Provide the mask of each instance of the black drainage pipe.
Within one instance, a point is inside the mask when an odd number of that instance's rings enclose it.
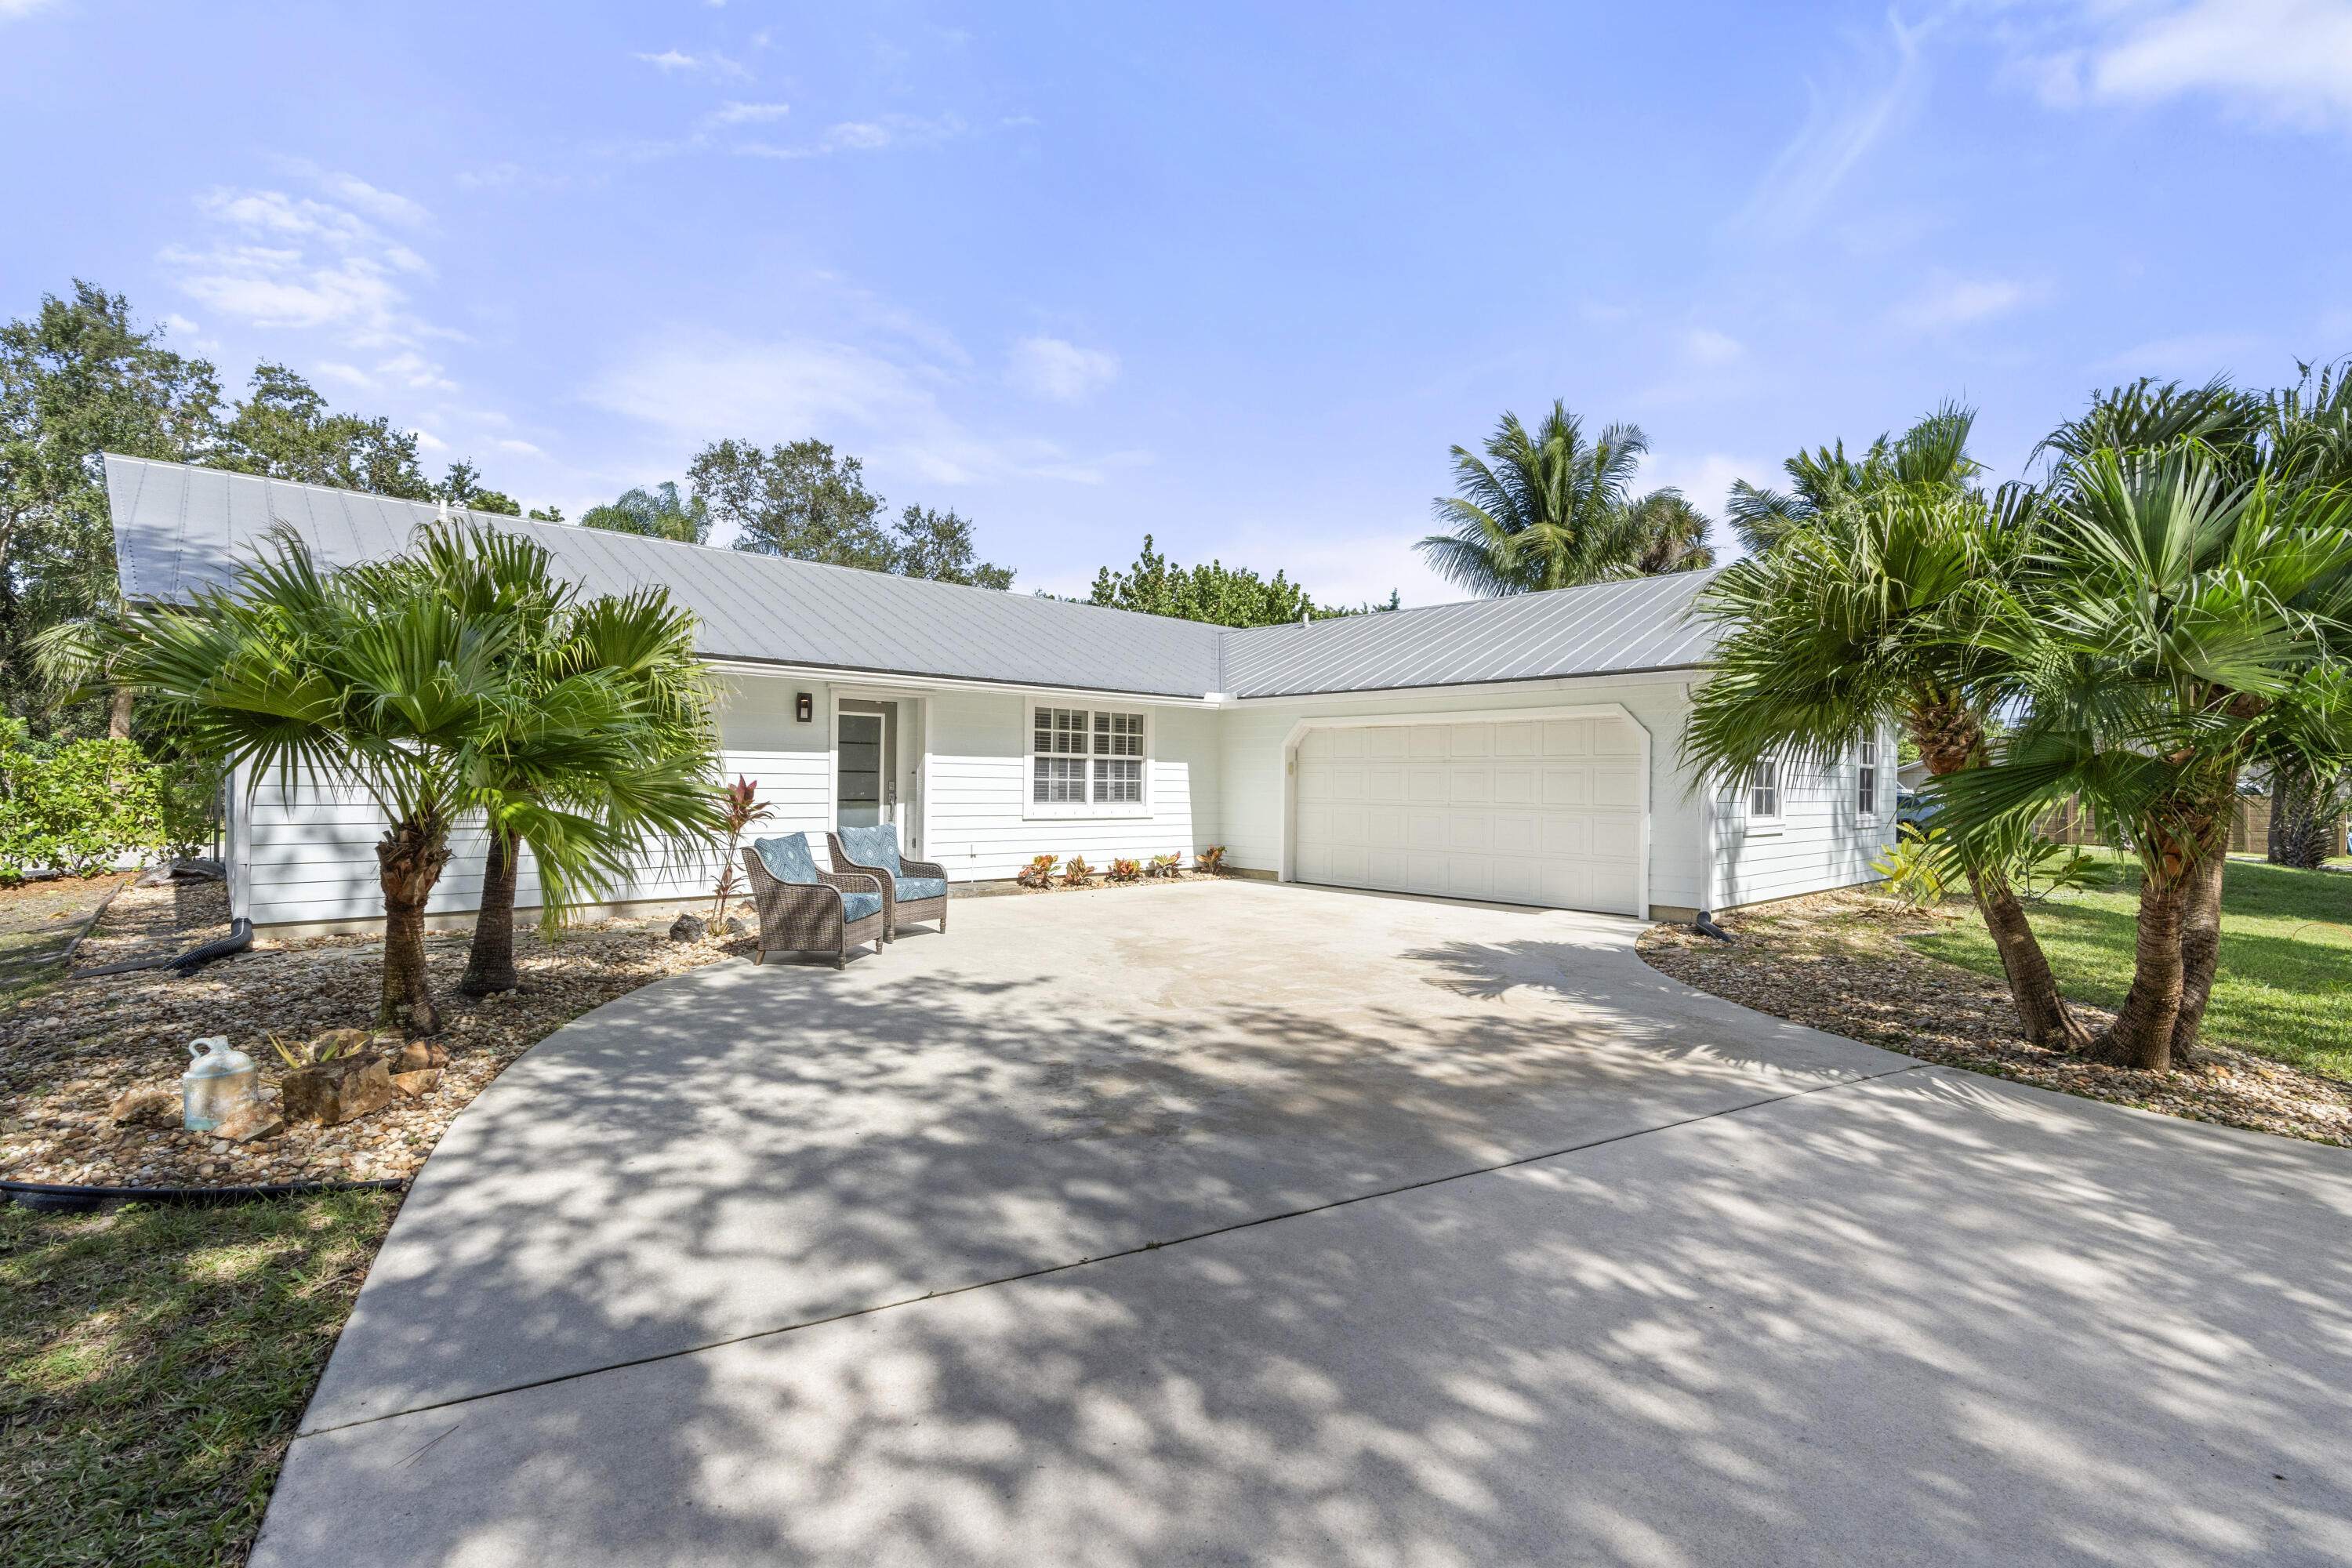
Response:
[[[18,1206],[46,1212],[90,1212],[110,1203],[140,1202],[173,1205],[215,1205],[303,1196],[322,1193],[401,1190],[408,1186],[407,1177],[350,1183],[312,1182],[225,1187],[132,1187],[69,1185],[0,1181],[0,1190]]]
[[[170,966],[180,978],[188,978],[205,964],[248,949],[253,942],[253,929],[249,918],[238,917],[233,921],[230,935],[191,950],[172,962]]]

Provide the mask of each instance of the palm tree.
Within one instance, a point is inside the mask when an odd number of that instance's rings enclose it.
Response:
[[[1767,553],[1795,530],[1892,488],[1933,494],[1970,487],[1982,470],[1968,451],[1975,411],[1948,402],[1914,424],[1900,438],[1883,433],[1858,459],[1847,457],[1842,441],[1787,458],[1782,465],[1791,488],[1784,491],[1757,487],[1743,479],[1733,482],[1725,510],[1744,548],[1755,556]]]
[[[1970,633],[1987,611],[1987,585],[2015,571],[2032,545],[2031,532],[1972,492],[1884,490],[1870,499],[1832,508],[1791,529],[1775,548],[1732,563],[1704,591],[1696,613],[1725,627],[1707,681],[1696,691],[1681,750],[1698,777],[1736,778],[1773,755],[1822,763],[1847,755],[1890,717],[1901,726],[1937,778],[1985,766],[2002,668],[1973,646]],[[2001,958],[2023,1031],[2036,1042],[2056,1049],[2086,1042],[2089,1034],[2066,1008],[2049,964],[2004,871],[2006,857],[1988,836],[1963,847],[1961,865]]]
[[[1530,433],[1515,414],[1506,413],[1481,458],[1458,445],[1453,448],[1456,495],[1433,501],[1435,514],[1451,531],[1424,538],[1417,546],[1441,575],[1482,595],[1491,596],[1571,586],[1631,574],[1647,540],[1629,504],[1629,488],[1648,445],[1639,427],[1622,424],[1605,426],[1597,440],[1587,441],[1580,420],[1557,400],[1537,431]]]
[[[2000,608],[1970,631],[1973,643],[2009,666],[2002,681],[2021,720],[2013,739],[1994,764],[1939,784],[1962,843],[1998,834],[2072,796],[2133,837],[2143,867],[2133,982],[2112,1026],[2090,1048],[2100,1060],[2161,1071],[2191,1054],[2218,956],[2220,887],[2237,777],[2246,759],[2329,717],[2326,690],[2340,689],[2352,584],[2352,501],[2336,489],[2233,484],[2223,456],[2194,440],[2158,454],[2097,449],[2063,468],[2041,549],[2030,568],[1999,585]]]
[[[1642,544],[1633,568],[1643,576],[1713,568],[1717,554],[1709,540],[1713,521],[1688,501],[1677,488],[1669,487],[1650,492],[1630,505],[1629,516],[1638,528]]]
[[[551,931],[579,896],[612,887],[655,843],[708,838],[720,820],[709,776],[718,753],[708,689],[693,653],[694,619],[657,588],[581,603],[572,586],[554,578],[547,551],[519,536],[473,526],[425,531],[411,555],[379,569],[445,598],[470,621],[508,625],[506,680],[516,700],[489,711],[470,754],[465,781],[467,807],[482,812],[488,836],[483,885],[462,992],[474,996],[515,989],[512,911],[522,848],[531,849],[541,882],[542,926]]]

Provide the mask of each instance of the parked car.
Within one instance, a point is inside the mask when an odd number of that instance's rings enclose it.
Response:
[[[1898,790],[1896,819],[1898,826],[1909,826],[1924,833],[1937,810],[1937,804],[1926,798],[1918,791]]]

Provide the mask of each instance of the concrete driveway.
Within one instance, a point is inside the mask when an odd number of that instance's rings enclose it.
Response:
[[[2138,1113],[1948,1070],[1762,1016],[1687,990],[1638,962],[1633,923],[1571,914],[1227,883],[959,903],[947,936],[916,933],[849,970],[728,964],[653,985],[551,1036],[460,1117],[410,1195],[302,1425],[253,1560],[257,1565],[894,1563],[1650,1564],[2352,1563],[2352,1153]]]

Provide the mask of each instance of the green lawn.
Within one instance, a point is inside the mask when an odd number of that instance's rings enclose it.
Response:
[[[2352,874],[2288,869],[2255,860],[2231,859],[2225,876],[2221,956],[2205,1028],[2209,1036],[2313,1070],[2352,1080]],[[2133,968],[2137,866],[2132,858],[2102,856],[2112,862],[2107,890],[2058,896],[2029,908],[2034,927],[2068,996],[2111,1009],[2121,1003]],[[1919,951],[1990,975],[2001,973],[1998,956],[1979,921],[1972,918],[1947,931],[1912,939]]]
[[[13,1207],[0,1212],[0,1560],[16,1568],[68,1564],[204,1566],[241,1562],[261,1519],[286,1447],[398,1202],[390,1193],[353,1193],[217,1208],[131,1207],[105,1215],[43,1215]]]

